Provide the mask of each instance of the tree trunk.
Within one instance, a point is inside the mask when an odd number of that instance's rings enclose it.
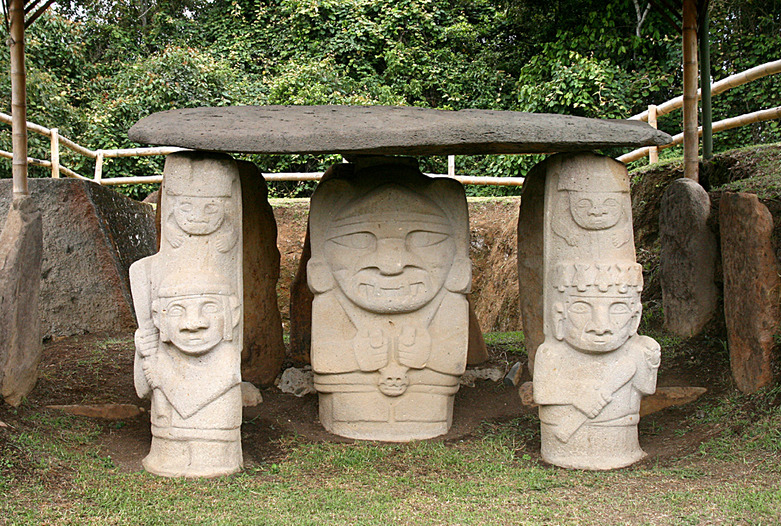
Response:
[[[8,42],[10,47],[12,96],[12,134],[13,156],[12,164],[13,190],[13,195],[29,195],[27,180],[27,143],[26,112],[26,84],[24,46],[24,0],[10,0],[9,16],[10,20],[10,33]]]
[[[684,162],[684,176],[698,182],[699,152],[698,125],[698,85],[697,48],[697,0],[683,0],[683,79],[684,83],[683,108]]]

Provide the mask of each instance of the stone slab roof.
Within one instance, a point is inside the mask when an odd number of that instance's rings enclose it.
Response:
[[[409,107],[375,106],[236,106],[228,107],[178,109],[153,114],[136,123],[129,131],[129,138],[136,142],[221,152],[276,154],[330,153],[379,155],[447,155],[539,153],[592,150],[610,147],[635,147],[667,144],[671,137],[640,121],[594,119],[555,114],[536,114],[510,111],[470,110],[451,111]]]

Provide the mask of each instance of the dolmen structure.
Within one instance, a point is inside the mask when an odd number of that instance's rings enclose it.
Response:
[[[544,330],[534,375],[534,396],[541,409],[543,459],[559,466],[584,469],[609,469],[628,465],[644,456],[636,438],[640,396],[654,392],[660,346],[636,333],[640,317],[641,267],[635,262],[626,170],[617,162],[590,152],[606,147],[660,145],[671,139],[644,123],[478,110],[447,111],[393,107],[270,107],[176,109],[146,117],[129,130],[132,141],[194,149],[170,155],[166,162],[161,206],[163,233],[160,252],[132,265],[131,281],[138,322],[135,378],[138,395],[152,397],[152,448],[143,465],[148,471],[165,476],[216,476],[237,471],[242,466],[239,428],[241,419],[240,370],[243,331],[243,293],[241,188],[238,163],[224,153],[340,153],[350,162],[314,191],[310,214],[311,254],[306,274],[312,294],[312,355],[321,424],[332,433],[350,438],[403,442],[447,434],[452,421],[454,397],[466,365],[471,277],[468,218],[464,190],[456,180],[423,176],[411,155],[571,152],[553,157],[535,170],[543,182],[527,193],[540,215],[530,256],[539,260],[533,271],[541,287],[530,289]],[[245,201],[244,206],[268,206]]]

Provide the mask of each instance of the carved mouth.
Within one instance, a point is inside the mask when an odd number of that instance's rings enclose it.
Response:
[[[396,299],[413,298],[426,294],[426,288],[423,282],[416,282],[411,284],[401,285],[394,287],[383,286],[366,283],[360,283],[358,287],[359,294],[366,299]]]

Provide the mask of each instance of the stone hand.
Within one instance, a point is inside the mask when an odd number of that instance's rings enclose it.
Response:
[[[607,390],[596,388],[590,396],[583,396],[583,398],[573,402],[573,405],[580,411],[585,414],[588,418],[592,419],[599,415],[602,410],[612,399],[612,394],[605,391]]]
[[[171,234],[168,238],[168,242],[173,248],[177,248],[181,247],[184,243],[186,236],[183,232],[177,232],[168,232]]]
[[[655,341],[649,338],[643,340],[644,345],[643,346],[643,352],[646,362],[650,367],[654,368],[658,368],[660,364],[661,360],[661,349],[659,344]],[[650,342],[646,341],[650,339]]]
[[[145,358],[149,356],[156,351],[159,338],[159,332],[156,328],[150,329],[142,329],[140,328],[136,330],[134,339],[135,341],[136,352],[140,357]]]
[[[359,366],[362,371],[375,371],[385,366],[388,362],[388,343],[380,329],[361,329],[353,340],[353,348],[355,352],[355,356]]]
[[[223,253],[227,252],[232,248],[235,243],[235,237],[232,230],[229,233],[222,235],[217,236],[216,241],[216,247],[219,253]]]
[[[143,359],[142,366],[145,378],[150,388],[153,389],[159,387],[159,383],[157,377],[155,373],[156,365],[157,360],[155,356],[150,356]]]
[[[407,326],[403,328],[398,341],[398,348],[399,362],[407,367],[419,369],[425,367],[429,357],[431,348],[431,338],[427,331],[411,326]]]

